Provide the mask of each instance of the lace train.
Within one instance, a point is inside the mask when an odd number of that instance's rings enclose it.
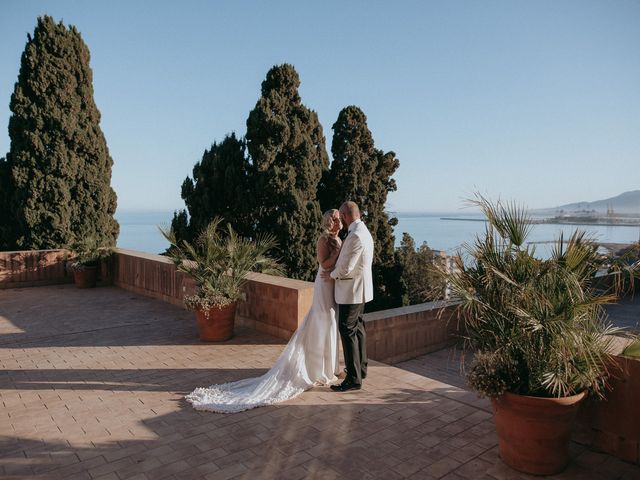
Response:
[[[333,282],[321,280],[319,270],[314,285],[314,296],[311,308],[300,327],[294,334],[273,367],[262,376],[196,389],[185,397],[195,409],[223,413],[233,413],[290,400],[315,385],[328,385],[337,382],[338,366],[338,337],[336,319],[336,311],[333,290]]]

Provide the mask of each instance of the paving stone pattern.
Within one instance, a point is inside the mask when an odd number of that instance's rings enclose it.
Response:
[[[0,477],[7,480],[24,478],[116,480],[171,479],[401,479],[481,479],[492,480],[534,478],[514,472],[499,461],[489,404],[457,385],[455,375],[445,376],[450,366],[446,350],[393,367],[374,362],[362,391],[339,394],[319,386],[284,404],[228,415],[194,411],[182,398],[195,387],[260,375],[266,371],[283,349],[284,341],[247,329],[238,329],[235,339],[222,344],[200,344],[191,312],[115,288],[77,289],[72,285],[0,290]],[[640,479],[640,468],[572,444],[572,465],[557,479]]]

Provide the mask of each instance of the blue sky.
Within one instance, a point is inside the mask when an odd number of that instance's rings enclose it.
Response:
[[[3,0],[0,4],[0,156],[8,151],[9,102],[19,70],[20,56],[38,15],[47,14],[79,28],[90,50],[96,102],[102,114],[102,125],[114,163],[112,184],[118,195],[120,210],[171,210],[183,207],[179,187],[205,149],[231,131],[244,135],[247,114],[255,106],[266,71],[275,64],[292,63],[300,73],[302,102],[317,111],[330,147],[331,127],[342,107],[355,103],[365,111],[378,148],[395,151],[402,164],[395,176],[399,190],[389,196],[388,207],[394,211],[452,211],[476,191],[494,198],[514,199],[534,208],[601,199],[640,188],[640,1],[630,1],[387,1],[132,1]]]

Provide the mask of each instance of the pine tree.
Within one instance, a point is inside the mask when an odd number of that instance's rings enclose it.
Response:
[[[255,169],[256,214],[256,227],[258,232],[273,233],[277,238],[283,263],[289,276],[300,279],[311,279],[317,267],[315,256],[315,241],[320,230],[321,212],[317,196],[319,183],[323,173],[328,167],[328,159],[323,132],[316,113],[303,105],[298,90],[300,83],[299,77],[293,66],[285,64],[270,68],[262,85],[262,94],[247,120],[247,147]]]
[[[29,36],[21,61],[20,72],[10,104],[11,116],[9,122],[10,150],[6,158],[5,197],[9,205],[10,215],[4,226],[7,231],[6,246],[24,249],[58,248],[92,237],[101,245],[114,246],[120,228],[113,216],[116,209],[116,195],[110,185],[112,163],[104,136],[99,126],[100,114],[94,102],[89,50],[75,27],[67,27],[48,16],[39,17],[33,37]]]
[[[252,213],[253,197],[251,166],[246,156],[246,142],[242,139],[238,139],[233,133],[226,136],[221,143],[214,143],[209,150],[205,150],[200,162],[196,163],[192,172],[193,178],[187,177],[182,184],[181,194],[189,213],[188,228],[186,224],[187,216],[185,210],[174,214],[172,226],[178,238],[190,241],[197,236],[200,231],[205,228],[214,217],[221,217],[235,229],[240,235],[250,237],[254,234]]]
[[[359,107],[351,105],[342,109],[332,128],[334,132],[332,146],[333,160],[329,171],[324,174],[320,195],[324,209],[338,206],[347,200],[355,201],[360,207],[363,220],[371,232],[375,245],[373,270],[374,280],[374,301],[367,309],[389,308],[401,305],[404,291],[400,281],[400,269],[395,263],[393,226],[397,225],[397,219],[389,217],[385,209],[388,193],[396,190],[396,184],[392,176],[400,165],[394,152],[385,153],[375,147],[373,137],[368,127],[366,115]]]

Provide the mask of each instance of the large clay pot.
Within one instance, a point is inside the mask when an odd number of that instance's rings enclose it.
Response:
[[[92,288],[96,286],[97,276],[97,266],[86,266],[78,270],[74,270],[74,281],[75,285],[79,288]]]
[[[199,336],[202,341],[213,342],[219,342],[228,340],[233,336],[234,322],[237,303],[233,303],[222,307],[214,307],[206,312],[200,309],[196,310],[196,314],[199,332]]]
[[[551,475],[562,471],[568,463],[568,447],[579,403],[585,396],[584,392],[574,396],[559,398],[548,398],[525,396],[508,393],[492,400],[494,415],[499,441],[500,456],[507,465],[519,471],[536,475]]]

